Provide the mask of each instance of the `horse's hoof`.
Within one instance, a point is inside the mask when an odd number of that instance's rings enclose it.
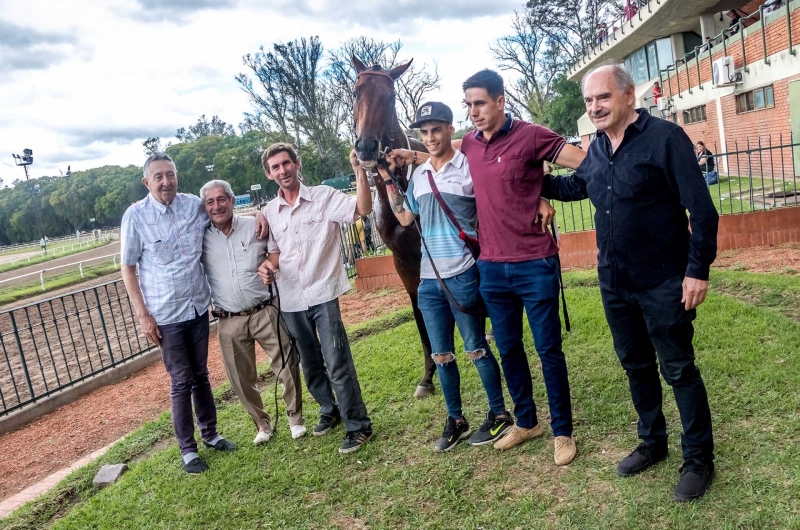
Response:
[[[431,395],[434,393],[434,385],[418,385],[414,394],[414,397],[418,399],[422,399]]]

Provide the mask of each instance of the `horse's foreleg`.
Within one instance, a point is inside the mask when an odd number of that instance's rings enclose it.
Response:
[[[413,397],[421,399],[430,395],[434,392],[433,376],[435,372],[436,367],[431,355],[431,348],[430,341],[421,312],[418,307],[416,294],[412,297],[412,306],[415,319],[422,343],[424,360],[424,374],[422,378],[418,383]]]

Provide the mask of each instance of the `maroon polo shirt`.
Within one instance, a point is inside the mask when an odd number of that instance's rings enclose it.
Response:
[[[470,132],[464,137],[460,149],[467,157],[472,178],[477,206],[482,260],[496,262],[518,262],[554,256],[558,251],[558,247],[553,237],[542,230],[541,225],[537,220],[539,202],[543,179],[543,161],[554,162],[566,142],[562,137],[547,128],[511,118],[509,114],[504,126],[487,141],[481,131]]]

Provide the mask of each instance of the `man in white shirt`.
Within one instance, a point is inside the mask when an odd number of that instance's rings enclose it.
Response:
[[[281,384],[292,436],[295,440],[306,434],[302,412],[302,398],[299,371],[299,358],[288,331],[279,321],[280,301],[272,296],[272,287],[264,284],[255,273],[267,256],[267,239],[258,240],[255,234],[255,221],[254,217],[234,215],[235,198],[230,185],[223,180],[211,180],[200,189],[200,197],[211,223],[204,231],[202,262],[214,304],[213,314],[218,317],[218,337],[224,365],[233,389],[258,429],[254,444],[268,443],[274,431],[257,387],[255,345],[256,341],[270,358],[273,372]]]
[[[323,435],[344,420],[347,433],[339,449],[340,454],[358,450],[372,435],[372,425],[362,398],[348,339],[341,318],[338,297],[350,289],[349,281],[341,260],[339,223],[352,223],[361,215],[368,215],[372,209],[372,199],[368,179],[353,152],[350,157],[357,183],[357,196],[347,195],[328,186],[304,186],[299,179],[301,164],[292,146],[283,142],[268,146],[261,159],[266,176],[278,184],[280,189],[277,197],[268,203],[263,212],[269,223],[272,236],[269,249],[270,257],[259,268],[259,276],[266,282],[271,281],[267,269],[277,269],[279,255],[281,271],[278,285],[282,294],[282,310],[288,327],[295,340],[308,389],[320,406],[321,419],[312,434]]]

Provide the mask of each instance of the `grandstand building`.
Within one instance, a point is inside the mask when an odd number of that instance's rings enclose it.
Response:
[[[719,160],[720,172],[728,174],[781,174],[785,180],[800,174],[800,148],[791,144],[800,142],[800,1],[772,0],[763,1],[707,0],[640,0],[638,4],[630,4],[624,15],[601,33],[595,48],[568,71],[569,79],[579,82],[592,68],[607,60],[614,60],[624,64],[636,83],[636,105],[647,109],[653,114],[681,125],[693,142],[702,141],[716,153],[730,153]],[[585,113],[577,122],[582,145],[586,148],[597,132]],[[756,161],[748,151],[769,154]],[[653,96],[656,82],[662,90],[660,98]]]

